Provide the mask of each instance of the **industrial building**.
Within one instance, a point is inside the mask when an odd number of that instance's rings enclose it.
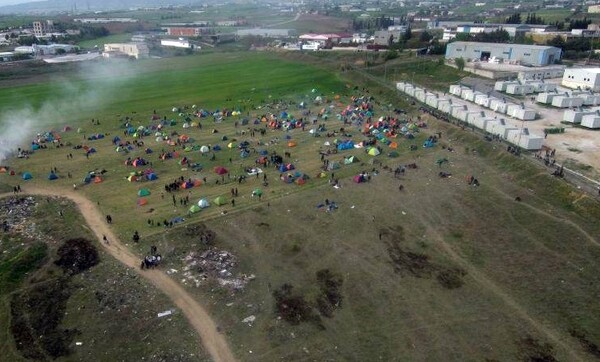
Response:
[[[536,66],[544,66],[555,63],[560,60],[562,51],[560,48],[549,46],[543,46],[516,44],[484,43],[478,42],[466,42],[459,41],[447,44],[446,59],[451,59],[462,58],[466,60],[479,60],[486,61],[493,58],[509,63]]]
[[[290,29],[285,29],[263,28],[253,28],[249,29],[241,29],[236,31],[236,35],[240,37],[251,36],[259,36],[269,38],[287,38],[291,36],[294,30]]]
[[[143,58],[147,58],[149,55],[149,49],[147,45],[143,43],[110,43],[104,45],[104,50],[103,57],[108,58],[115,55],[124,55],[138,59]]]
[[[562,81],[562,85],[569,88],[596,91],[600,91],[600,68],[571,68],[565,70]]]

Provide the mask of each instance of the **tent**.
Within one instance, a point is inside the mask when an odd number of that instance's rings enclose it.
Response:
[[[135,175],[131,175],[127,177],[127,179],[129,182],[133,182],[137,181],[137,177]]]
[[[233,142],[231,142],[226,146],[231,149],[236,147],[236,144]]]
[[[24,172],[22,176],[23,180],[28,180],[32,179],[32,174],[28,172]]]
[[[218,166],[214,168],[214,172],[218,174],[219,175],[223,175],[228,173],[229,171],[225,168],[221,166]]]
[[[254,195],[259,196],[263,194],[263,192],[260,188],[256,188],[252,193],[252,195]]]
[[[293,147],[297,146],[297,143],[294,141],[292,140],[288,142],[288,147]]]
[[[103,180],[100,176],[96,176],[94,179],[94,183],[98,184],[99,183],[103,182]]]
[[[393,152],[388,153],[388,157],[393,158],[399,157],[399,153],[396,151],[391,151]]]
[[[330,162],[327,167],[327,170],[332,171],[330,170],[335,170],[340,168],[340,166],[339,162],[333,161],[334,162]]]
[[[368,154],[371,156],[376,156],[380,154],[380,151],[375,147],[373,147],[368,150]]]
[[[146,188],[143,188],[138,191],[138,196],[142,197],[147,196],[151,195],[150,194],[150,190]]]
[[[54,172],[50,172],[52,173],[49,173],[48,178],[48,180],[54,180],[58,179],[58,177]]]
[[[356,183],[360,183],[365,182],[365,180],[363,176],[361,175],[357,175],[353,177],[353,181]]]
[[[0,167],[0,173],[5,173],[7,172],[7,168],[5,167]]]
[[[189,209],[189,213],[192,214],[196,213],[200,211],[201,211],[201,207],[197,205],[192,205]]]
[[[227,201],[225,197],[223,196],[219,196],[213,200],[213,203],[219,206],[221,206],[227,204]]]
[[[139,198],[137,202],[138,206],[143,206],[147,204],[148,204],[148,200],[145,198]]]
[[[210,148],[208,146],[204,145],[200,148],[200,152],[202,153],[206,153],[210,151]]]
[[[210,203],[204,198],[203,198],[198,201],[198,206],[201,208],[206,208],[210,206]]]
[[[153,181],[158,179],[157,175],[155,173],[151,173],[147,175],[147,178],[149,181]]]
[[[346,164],[346,165],[358,162],[359,160],[358,158],[354,156],[349,156],[351,157],[346,157],[344,160],[344,164]]]

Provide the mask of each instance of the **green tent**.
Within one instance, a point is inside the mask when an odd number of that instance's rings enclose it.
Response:
[[[201,209],[198,205],[192,205],[189,209],[189,213],[193,214],[198,212],[202,210]]]
[[[388,156],[392,158],[394,158],[399,157],[399,153],[397,151],[393,151],[389,153],[388,152]]]
[[[227,204],[227,201],[225,197],[223,196],[219,196],[213,200],[213,203],[219,206],[221,206]]]
[[[346,165],[354,163],[359,161],[357,157],[355,156],[351,156],[344,159],[344,164]]]
[[[149,189],[145,188],[143,188],[138,191],[138,196],[141,197],[149,196],[151,194]]]
[[[254,195],[259,196],[263,194],[263,192],[260,188],[256,188],[253,192]]]

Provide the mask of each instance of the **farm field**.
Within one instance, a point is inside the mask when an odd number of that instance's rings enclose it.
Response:
[[[60,76],[61,83],[34,82],[0,93],[4,127],[16,125],[40,132],[56,130],[65,147],[40,149],[28,158],[12,158],[4,163],[18,175],[0,174],[0,185],[7,191],[18,182],[24,189],[49,189],[82,195],[115,220],[109,227],[126,248],[141,259],[154,244],[165,258],[159,269],[180,284],[209,312],[237,359],[250,361],[299,360],[592,360],[597,357],[600,340],[598,260],[600,252],[599,202],[506,151],[503,144],[484,141],[481,137],[424,114],[356,70],[338,74],[334,64],[300,61],[270,53],[229,53],[120,64],[117,68],[94,67]],[[381,155],[369,156],[364,148],[337,149],[344,141],[363,142],[368,108],[373,121],[389,116],[402,123],[411,137],[387,134],[378,138]],[[186,335],[171,347],[186,355],[185,361],[208,358],[193,334],[176,330],[185,324],[182,314],[176,314],[172,323],[143,334],[169,344],[178,335]],[[398,74],[410,77],[412,72],[440,84],[457,76],[434,63],[421,65],[398,63]],[[81,283],[99,289],[104,274],[120,268],[118,262],[101,251],[102,260]],[[154,312],[170,308],[167,296],[136,280],[139,295],[155,295],[138,308]],[[295,169],[281,172],[272,165],[255,164],[262,151],[280,156]],[[271,118],[308,121],[304,128],[277,129],[269,126]],[[154,181],[128,182],[130,173],[150,169],[159,177]],[[164,186],[180,177],[200,185],[167,193]],[[80,310],[63,321],[67,327],[94,317]],[[341,122],[344,112],[361,105],[371,105],[347,123]],[[105,170],[99,183],[82,181],[91,170]],[[128,353],[147,353],[140,336]],[[88,230],[78,229],[63,234],[94,238]],[[38,213],[56,214],[54,201],[44,205]],[[190,208],[203,197],[212,205],[202,210]],[[432,148],[422,146],[433,135],[442,136]],[[68,215],[74,226],[83,224],[73,209]],[[127,158],[148,161],[142,166],[125,165]],[[85,287],[73,301],[89,302]],[[353,178],[366,171],[370,181],[358,183]],[[117,151],[114,136],[130,143]],[[465,180],[471,174],[481,183],[471,187]],[[15,346],[5,342],[0,348],[15,354]],[[59,179],[51,181],[46,178],[55,166]],[[392,171],[402,165],[415,165],[396,175]],[[25,171],[34,175],[28,182],[18,178]],[[248,169],[258,166],[264,173],[248,175]],[[134,230],[142,235],[139,244],[131,241]],[[142,138],[132,136],[148,128],[152,131]],[[226,168],[230,173],[215,174],[217,165]],[[219,196],[226,201],[220,207],[211,202]],[[53,219],[53,234],[60,235],[61,229]],[[164,227],[163,220],[176,220],[174,227]],[[370,71],[372,77],[382,76],[380,67]],[[96,149],[88,155],[76,146]],[[248,155],[238,148],[246,140]],[[22,138],[22,147],[28,147],[30,138]],[[171,153],[173,158],[159,159],[162,153]],[[91,328],[83,336],[100,334]],[[189,142],[169,144],[167,139]],[[322,170],[325,160],[333,167]],[[354,155],[356,163],[344,162]],[[8,318],[4,308],[0,320]],[[143,188],[150,194],[138,196]]]

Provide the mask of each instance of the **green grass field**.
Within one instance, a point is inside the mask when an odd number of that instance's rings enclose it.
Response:
[[[130,42],[132,34],[130,33],[124,33],[120,34],[116,34],[98,38],[90,40],[86,40],[78,42],[77,45],[82,49],[92,49],[97,46],[99,49],[103,49],[104,44],[111,43],[117,43]]]
[[[78,185],[78,191],[95,202],[104,213],[113,215],[115,234],[141,257],[155,244],[165,258],[162,270],[175,270],[171,276],[181,282],[200,270],[187,268],[184,259],[190,252],[202,253],[210,247],[231,252],[235,257],[234,275],[256,275],[242,291],[232,291],[211,278],[196,286],[187,280],[186,288],[209,310],[240,360],[257,361],[296,360],[593,360],[600,344],[599,271],[600,203],[521,158],[506,153],[504,144],[485,142],[481,137],[423,114],[378,82],[386,72],[382,66],[339,72],[340,57],[332,61],[304,55],[234,52],[111,65],[111,69],[87,68],[87,74],[64,74],[59,82],[15,86],[0,95],[0,105],[7,115],[28,103],[47,124],[40,131],[70,125],[84,130],[60,133],[65,143],[94,147],[98,152],[86,158],[83,152],[68,147],[39,150],[29,159],[11,159],[7,163],[18,172],[29,171],[35,178],[29,182],[0,173],[0,185],[39,185],[70,189],[90,170],[108,170],[101,184]],[[413,139],[397,138],[399,158],[388,158],[389,146],[381,145],[384,152],[373,159],[360,148],[329,155],[329,160],[343,163],[334,173],[343,186],[337,190],[329,185],[330,171],[321,179],[319,152],[336,138],[364,139],[355,126],[344,125],[336,116],[357,96],[373,96],[376,119],[399,107],[409,111],[403,118],[421,118],[428,123]],[[123,117],[132,117],[132,126],[149,125],[153,112],[177,121],[164,132],[175,137],[185,133],[198,145],[221,145],[215,159],[148,137],[128,154],[117,153],[110,141],[115,134],[130,142],[135,139],[123,136]],[[239,151],[226,145],[248,140],[252,149],[292,153],[286,160],[311,177],[302,185],[283,183],[274,167],[265,168],[269,184],[262,187],[262,177],[236,182],[258,155],[241,158]],[[264,123],[234,127],[234,122],[283,112],[310,119],[318,112],[327,111],[329,118],[317,120],[337,136],[312,136],[307,130],[270,130],[250,137],[248,128],[264,128]],[[434,87],[457,79],[461,74],[435,62],[400,59],[386,70],[397,76]],[[200,186],[176,193],[176,199],[188,196],[194,204],[202,197],[226,196],[227,206],[213,206],[192,215],[168,194],[163,195],[163,185],[178,177],[208,180]],[[203,128],[183,128],[183,118],[170,109],[186,105],[209,109],[238,109],[243,113],[216,123],[212,117],[197,119]],[[71,297],[73,302],[91,306],[93,288],[109,288],[114,261],[104,260],[85,281],[89,286]],[[151,161],[159,179],[153,182],[128,182],[124,178],[137,169],[123,164],[126,158],[139,156]],[[158,160],[159,151],[175,149],[204,167],[198,173],[185,168],[173,160]],[[176,319],[161,330],[146,333],[162,346],[172,343],[183,320]],[[185,349],[196,361],[204,356],[187,331],[172,349]],[[69,327],[82,321],[94,326],[98,318],[86,308],[65,318]],[[291,324],[276,314],[277,297],[302,318]],[[150,350],[145,335],[131,342],[127,353],[143,354]],[[179,216],[187,220],[172,230],[147,224]],[[388,170],[409,162],[418,165],[398,179]],[[426,137],[441,131],[441,142],[433,148],[420,147]],[[143,187],[152,191],[146,206],[137,206],[137,191]],[[373,175],[370,182],[357,184],[350,178],[365,169]],[[138,308],[166,310],[164,299],[157,298]],[[330,213],[316,207],[327,199],[335,201],[339,208]],[[232,179],[215,175],[212,168],[218,164],[229,168]],[[106,349],[113,337],[87,347],[86,353]],[[137,281],[136,295],[152,295],[145,282]],[[59,168],[59,181],[46,180],[50,167]],[[198,237],[208,229],[217,237],[208,244]],[[480,187],[467,186],[465,176],[474,175],[481,183]],[[130,242],[133,230],[139,230],[143,240],[138,245]],[[91,339],[103,332],[90,326],[83,335]],[[240,189],[234,207],[229,203],[231,187]],[[304,116],[297,105],[305,101],[313,114]],[[103,140],[88,141],[83,138],[96,133],[107,134]],[[357,156],[360,162],[343,166],[344,156]],[[74,227],[82,222],[69,213],[75,233],[87,235]],[[258,186],[265,192],[261,200],[250,195]],[[142,328],[150,323],[149,318],[130,326]],[[48,221],[54,236],[63,229]],[[8,319],[5,308],[0,309],[0,323]],[[240,322],[252,314],[257,319],[251,324]],[[117,325],[117,314],[111,314],[110,325]],[[439,177],[440,170],[452,174],[448,179]],[[15,351],[9,343],[3,343],[2,350]],[[323,104],[314,104],[315,96],[324,97]],[[293,285],[292,293],[285,292],[284,284]],[[100,119],[100,126],[92,125],[90,118]],[[449,161],[439,166],[435,162],[444,157]],[[286,135],[297,144],[289,148]],[[116,333],[114,339],[123,340],[123,333]],[[156,152],[144,153],[147,146]]]

